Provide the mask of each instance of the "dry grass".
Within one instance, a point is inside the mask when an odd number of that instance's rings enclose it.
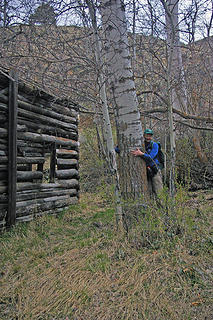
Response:
[[[202,210],[202,216],[196,219],[199,229],[170,238],[163,236],[159,239],[158,247],[148,246],[137,247],[134,243],[136,232],[127,240],[124,235],[116,234],[114,227],[113,209],[100,197],[95,197],[85,195],[79,207],[75,206],[71,208],[72,214],[65,213],[58,217],[44,217],[23,226],[17,226],[12,231],[1,236],[0,313],[0,320],[16,319],[95,320],[128,319],[165,320],[170,319],[174,320],[187,319],[208,320],[212,319],[213,313],[211,308],[212,258],[210,254],[212,243],[210,239],[210,223],[208,219],[212,208],[206,206]],[[141,235],[137,229],[137,238]]]

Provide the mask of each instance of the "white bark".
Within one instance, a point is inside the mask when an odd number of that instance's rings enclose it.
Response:
[[[137,140],[136,144],[140,147],[142,138],[143,137],[137,98],[131,65],[131,60],[127,36],[126,22],[123,1],[119,0],[100,0],[104,33],[105,35],[105,48],[107,55],[107,64],[109,72],[108,75],[113,93],[114,100],[117,116],[120,135],[124,135],[124,137],[133,138]]]
[[[166,14],[167,43],[169,56],[168,71],[168,78],[170,97],[169,117],[171,149],[171,160],[170,183],[170,191],[172,195],[174,195],[175,189],[174,183],[175,175],[175,160],[176,156],[175,145],[175,131],[173,121],[173,117],[172,108],[188,113],[188,98],[187,89],[184,72],[182,58],[181,46],[179,32],[179,28],[178,15],[179,13],[178,8],[179,0],[161,0],[164,6]],[[193,130],[193,140],[195,149],[199,158],[201,162],[205,163],[208,161],[201,149],[199,134],[197,130]]]
[[[171,65],[171,83],[170,81],[172,96],[172,103],[173,107],[177,109],[182,111],[187,112],[187,92],[183,66],[182,59],[181,46],[179,32],[178,12],[178,8],[179,0],[161,0],[164,6],[166,15],[166,22],[167,42],[168,52]]]
[[[101,0],[100,5],[104,34],[105,38],[104,47],[106,54],[106,64],[108,72],[108,81],[113,94],[114,106],[117,119],[117,125],[118,143],[120,150],[120,163],[119,170],[121,181],[121,189],[123,198],[126,200],[130,199],[135,200],[147,195],[147,184],[145,163],[139,159],[135,159],[130,154],[130,150],[136,147],[140,147],[143,139],[143,135],[136,93],[131,64],[131,60],[127,35],[127,30],[124,3],[120,0]],[[128,214],[131,215],[130,209]]]
[[[133,73],[134,73],[136,65],[136,15],[137,13],[136,0],[133,0],[133,19],[132,23],[133,21],[132,34],[132,49],[133,53],[132,54],[132,63]]]
[[[115,178],[115,198],[117,207],[116,208],[116,217],[117,225],[121,224],[120,223],[122,212],[120,196],[119,190],[120,190],[119,180],[119,176],[117,167],[116,156],[114,146],[111,123],[109,115],[109,111],[106,92],[106,88],[105,81],[102,69],[103,63],[101,56],[101,48],[96,19],[96,14],[94,6],[92,0],[86,0],[89,10],[90,17],[92,22],[93,31],[95,46],[95,50],[96,62],[98,69],[98,79],[102,109],[104,129],[105,133],[104,133],[106,140],[106,144],[107,160],[109,163],[110,169]]]
[[[161,0],[165,10],[166,22],[167,39],[168,55],[168,60],[167,81],[169,98],[168,115],[170,135],[170,152],[171,156],[170,177],[169,181],[170,193],[172,197],[175,195],[175,166],[176,154],[175,131],[173,115],[173,108],[180,110],[181,103],[177,93],[177,83],[181,83],[180,82],[182,75],[182,58],[180,50],[180,46],[178,26],[178,0]]]

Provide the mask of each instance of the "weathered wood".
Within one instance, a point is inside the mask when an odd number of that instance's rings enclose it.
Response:
[[[29,171],[29,169],[28,164],[24,164],[18,165],[17,163],[17,171]]]
[[[1,101],[0,106],[0,111],[6,113],[8,112],[8,105],[6,103],[2,103]],[[2,95],[0,95],[0,101],[4,100],[4,97],[2,100]]]
[[[76,179],[72,179],[70,180],[63,181],[65,180],[63,180],[56,183],[31,183],[29,182],[17,183],[17,191],[32,190],[41,190],[50,189],[55,190],[53,189],[68,188],[78,188],[79,184],[79,181]]]
[[[65,195],[61,196],[56,196],[45,198],[38,199],[34,199],[26,201],[18,201],[17,204],[17,211],[19,208],[26,207],[36,204],[44,204],[48,202],[56,202],[62,200],[66,200],[70,198],[68,195]]]
[[[67,122],[67,124],[76,124],[77,120],[76,117],[72,117],[68,115],[64,115],[63,112],[60,112],[60,109],[57,110],[58,112],[53,111],[47,108],[44,108],[44,106],[40,104],[39,106],[30,103],[22,100],[18,99],[18,105],[19,109],[18,110],[18,114],[22,116],[26,116],[30,114],[32,116],[29,118],[33,118],[34,115],[40,115],[44,116],[40,119],[46,119],[45,122],[49,120],[55,120],[53,119],[60,121],[61,125],[63,120],[64,123]],[[5,106],[8,101],[8,97],[2,94],[0,96],[0,101],[3,102],[2,107],[2,109],[0,105],[0,110],[6,110]],[[38,120],[38,117],[34,118]]]
[[[57,170],[62,171],[60,170],[65,170],[74,169],[78,170],[78,165],[74,164],[76,165],[57,165]]]
[[[68,194],[73,192],[73,190],[77,190],[78,185],[71,188],[70,187],[68,188],[65,184],[64,188],[62,185],[60,188],[43,188],[37,189],[32,187],[32,189],[22,190],[17,192],[18,195],[26,194],[25,195],[33,193],[36,195],[40,195],[38,194],[41,193],[41,195],[47,192],[50,193],[50,196],[53,196],[53,193],[55,196],[60,195],[64,195],[63,192],[65,192],[65,194]],[[47,185],[49,184],[45,184],[41,183],[40,185]],[[51,185],[56,185],[54,184],[48,183]],[[37,183],[31,183],[34,184],[39,184]],[[40,197],[43,198],[43,196]]]
[[[0,221],[2,218],[6,218],[6,217],[8,210],[8,203],[5,204],[1,204],[0,202]]]
[[[22,102],[23,101],[27,103],[31,106],[32,106],[36,107],[40,109],[44,109],[49,110],[54,112],[54,110],[57,114],[59,113],[70,117],[74,117],[76,120],[78,113],[78,107],[74,107],[70,105],[68,106],[70,107],[65,107],[65,106],[59,103],[50,101],[50,100],[48,99],[52,97],[48,97],[47,100],[43,98],[36,99],[29,99],[28,95],[27,97],[23,96],[23,93],[18,95],[18,101]]]
[[[0,150],[8,150],[8,146],[4,144],[0,144]]]
[[[40,199],[30,200],[25,201],[17,202],[17,217],[23,215],[27,213],[29,214],[43,210],[49,210],[47,209],[57,208],[69,205],[70,204],[79,202],[77,197],[71,197],[68,195],[65,196],[53,197]]]
[[[49,125],[47,126],[40,123],[31,122],[31,121],[18,118],[18,123],[24,125],[26,125],[30,132],[31,130],[37,132],[39,132],[37,131],[47,134],[51,134],[59,136],[76,140],[78,139],[78,135],[77,130],[66,130],[52,126]]]
[[[46,116],[29,111],[22,109],[21,110],[19,106],[18,111],[18,116],[25,117],[29,119],[33,119],[37,121],[41,122],[45,124],[51,124],[56,126],[54,127],[59,127],[63,129],[77,130],[77,125],[61,121],[61,120],[54,119]]]
[[[53,101],[52,96],[40,91],[33,103],[29,101],[34,95],[33,90],[23,85],[21,94],[16,95],[18,106],[16,117],[16,143],[17,149],[16,174],[16,187],[17,219],[14,221],[29,221],[36,215],[41,215],[42,212],[49,213],[55,213],[61,211],[64,207],[68,208],[69,204],[78,202],[78,192],[79,188],[78,173],[78,160],[79,154],[78,149],[79,145],[78,141],[78,108],[70,105],[67,100]],[[8,141],[11,131],[8,127],[9,116],[8,103],[10,99],[6,96],[8,89],[7,85],[8,81],[4,76],[0,81],[5,79],[4,88],[0,82],[0,117],[1,121],[0,136],[0,225],[6,215],[8,207],[8,187],[7,183],[8,175],[8,164],[10,153],[8,156]],[[42,183],[43,173],[42,173],[46,155],[51,155],[50,164],[50,178],[54,182],[54,176],[58,172],[57,183]],[[63,155],[58,154],[58,148],[63,148]],[[34,163],[33,171],[26,171],[28,166],[32,167]],[[11,78],[11,86],[18,83]],[[59,160],[57,166],[57,172],[55,172],[57,158]],[[69,170],[58,170],[61,168],[69,168]],[[77,179],[70,179],[73,177]]]
[[[56,170],[56,177],[60,179],[72,178],[76,177],[77,179],[79,175],[78,176],[78,171],[75,169],[69,169],[67,170]]]
[[[8,121],[8,116],[5,114],[1,114],[0,117],[1,121],[4,123]]]
[[[72,204],[77,204],[78,202],[78,198],[76,197],[69,197],[63,200],[58,200],[57,202],[53,201],[54,202],[49,202],[38,204],[33,204],[27,207],[21,207],[17,209],[17,217],[21,217],[21,216],[33,214],[35,216],[40,212],[46,211],[48,210],[52,210],[60,208],[66,207]]]
[[[43,150],[44,146],[42,143],[38,143],[34,142],[21,140],[17,140],[17,146],[20,147],[27,147],[25,148],[30,147],[32,147],[38,149],[42,148]]]
[[[22,217],[17,217],[16,220],[16,224],[22,223],[25,222],[29,222],[33,220],[34,219],[34,215],[32,213],[31,215],[23,216],[24,217],[20,216]]]
[[[3,95],[1,94],[6,95],[7,95],[9,91],[8,85],[6,88],[5,86],[5,88],[0,90],[0,95]]]
[[[70,148],[77,149],[79,145],[79,143],[78,142],[71,140],[61,140],[58,138],[53,136],[42,134],[33,133],[25,132],[18,132],[18,139],[21,139],[29,141],[40,142],[38,143],[45,142],[56,143],[56,145],[63,146],[72,147]]]
[[[6,139],[0,139],[0,143],[2,144],[6,144],[7,145],[8,144],[8,140]]]
[[[0,138],[6,138],[8,135],[8,130],[4,128],[0,128]]]
[[[32,103],[29,101],[29,97],[22,96],[24,95],[19,93],[18,96],[18,100],[24,101],[30,103]],[[20,91],[20,90],[19,89],[19,91]]]
[[[8,151],[4,150],[5,151],[1,150],[0,151],[0,157],[3,157],[8,156]]]
[[[78,164],[78,160],[76,159],[59,159],[61,158],[57,159],[57,165],[65,165],[76,166]]]
[[[57,151],[57,159],[79,159],[79,155],[78,151],[73,150],[69,150],[62,149],[58,150]]]
[[[77,120],[75,117],[71,117],[60,113],[60,109],[58,109],[58,112],[53,111],[48,108],[47,108],[42,105],[37,106],[26,102],[24,101],[18,100],[18,107],[27,111],[29,111],[34,113],[43,115],[49,117],[53,119],[61,120],[61,121],[69,123],[76,124]]]
[[[36,157],[35,153],[36,155],[37,153],[38,157],[43,157],[45,151],[48,152],[48,148],[43,148],[45,147],[40,148],[34,147],[29,147],[25,146],[27,147],[18,147],[18,156],[30,157],[30,154],[34,154],[35,158]]]
[[[39,217],[46,215],[51,215],[56,216],[60,214],[61,212],[66,211],[69,209],[69,206],[64,206],[60,208],[54,208],[53,210],[51,209],[47,211],[43,211],[43,210],[39,212],[34,214],[34,215],[36,218]]]
[[[42,172],[36,171],[18,171],[17,174],[17,180],[18,182],[25,181],[30,181],[34,179],[42,179],[43,175]]]
[[[30,222],[31,221],[35,218],[47,215],[52,215],[57,216],[55,215],[59,214],[65,210],[66,210],[70,207],[66,206],[65,207],[59,208],[55,208],[45,211],[43,211],[43,210],[33,214],[24,216],[21,216],[16,219],[16,223]]]
[[[3,218],[0,222],[0,229],[1,231],[4,230],[4,229],[6,225],[6,220],[4,219]]]
[[[40,121],[41,121],[46,124],[46,123],[50,123],[56,126],[56,125],[62,128],[69,129],[77,130],[76,118],[67,116],[61,115],[53,111],[42,109],[36,106],[32,106],[32,105],[23,101],[18,100],[18,116],[26,117],[30,119],[34,119]],[[0,103],[0,110],[5,111],[7,111],[7,104],[3,104],[8,102],[8,97],[1,95],[0,96],[0,101],[3,101],[4,103]],[[55,118],[50,115],[52,113],[62,119],[63,117],[63,120],[59,120]],[[29,111],[30,108],[35,111]],[[43,113],[42,114],[38,113],[39,111]],[[46,115],[43,114],[45,113]]]
[[[24,132],[28,131],[27,126],[26,125],[18,124],[17,127],[17,131]],[[18,121],[18,120],[17,119],[17,121]]]
[[[15,224],[16,214],[16,194],[17,172],[17,106],[18,84],[18,77],[16,71],[11,71],[10,75],[15,81],[9,80],[9,99],[8,122],[8,178],[8,204],[7,225],[10,226]]]
[[[43,152],[41,153],[37,153],[39,152],[35,153],[37,152],[27,152],[25,153],[26,157],[32,158],[33,157],[43,157]]]
[[[32,191],[30,192],[24,191],[17,193],[17,201],[21,201],[38,199],[51,197],[64,195],[75,196],[77,195],[77,190],[75,189],[61,189],[59,190],[53,190],[47,191],[43,190],[39,190],[32,192]],[[3,203],[3,201],[7,201],[7,196],[4,195],[0,195],[0,203]]]
[[[8,203],[5,203],[1,204],[0,202],[0,211],[5,210],[8,212]]]
[[[6,164],[2,164],[4,165],[0,164],[0,171],[7,171],[8,169],[8,165]]]
[[[3,204],[3,203],[8,204],[8,195],[4,194],[0,194],[0,203]]]
[[[0,194],[6,193],[8,189],[8,188],[9,187],[5,186],[0,185]]]
[[[8,129],[6,128],[1,127],[0,130],[0,138],[4,138],[8,137]],[[22,132],[26,131],[27,129],[25,125],[20,125],[16,124],[16,130]]]
[[[34,158],[28,157],[17,157],[17,163],[20,164],[43,164],[45,162],[45,158],[43,157],[32,157]]]
[[[69,179],[63,180],[58,179],[56,184],[60,184],[59,185],[65,188],[74,188],[78,189],[79,187],[79,180],[74,178],[73,179]]]
[[[57,169],[59,170],[70,169],[75,168],[73,169],[78,169],[78,160],[76,159],[59,159],[61,158],[57,159]]]
[[[64,114],[65,115],[77,118],[79,113],[79,112],[75,110],[72,108],[63,106],[58,104],[52,103],[51,106],[52,109],[57,112],[60,110],[60,112]]]
[[[78,170],[78,166],[76,165],[57,165],[57,169],[58,171],[65,170],[75,169]]]

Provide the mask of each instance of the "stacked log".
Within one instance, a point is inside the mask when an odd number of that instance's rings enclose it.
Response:
[[[17,180],[16,203],[16,221],[18,222],[31,220],[35,216],[50,213],[55,213],[68,207],[70,204],[78,202],[79,183],[78,166],[78,111],[76,106],[70,105],[68,101],[61,101],[56,99],[44,92],[35,92],[30,88],[20,82],[17,103]],[[8,207],[8,187],[7,183],[8,175],[8,122],[7,124],[9,98],[8,93],[8,87],[1,88],[2,74],[0,77],[0,115],[1,119],[0,130],[0,227],[5,224],[5,219]]]
[[[3,104],[0,103],[0,136],[0,229],[4,228],[6,224],[6,218],[8,206],[7,184],[8,170],[8,134],[7,130],[8,126],[8,107]],[[0,89],[0,95],[3,94],[8,93],[8,81],[5,81],[7,82],[3,84],[7,87]]]

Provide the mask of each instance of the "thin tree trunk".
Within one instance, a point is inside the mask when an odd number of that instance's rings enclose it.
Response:
[[[133,73],[134,75],[136,64],[136,0],[133,0],[133,19],[132,36],[132,53],[133,51],[132,64]]]
[[[170,75],[171,101],[172,107],[187,113],[188,111],[188,96],[187,89],[184,72],[179,32],[179,28],[178,15],[179,11],[178,8],[179,0],[161,0],[164,6],[166,13],[166,18],[167,40],[170,63]],[[208,160],[201,148],[200,139],[200,133],[195,129],[192,130],[194,148],[201,163],[206,163]],[[173,157],[172,158],[172,163],[176,164],[175,163]],[[194,31],[194,24],[193,29]]]
[[[180,41],[179,31],[178,12],[178,6],[179,0],[161,0],[164,6],[166,14],[166,20],[167,42],[168,50],[171,61],[171,83],[172,101],[173,107],[177,109],[182,111],[187,112],[187,91],[185,78],[182,60],[181,46]]]
[[[98,69],[98,76],[99,90],[102,108],[103,119],[104,131],[104,135],[106,139],[106,145],[107,159],[111,172],[114,177],[115,183],[115,190],[116,212],[116,220],[117,226],[120,230],[121,219],[122,215],[122,209],[121,204],[120,193],[119,176],[117,167],[116,156],[114,146],[111,123],[110,121],[108,104],[107,100],[106,91],[105,81],[102,69],[103,65],[103,62],[101,58],[101,48],[96,19],[96,14],[94,5],[92,1],[86,0],[89,10],[90,17],[92,22],[94,39],[95,43],[95,50],[96,62]]]
[[[177,66],[179,67],[178,61],[179,55],[178,47],[179,43],[179,35],[177,31],[177,19],[178,19],[177,15],[178,9],[177,5],[178,1],[175,0],[175,5],[173,0],[161,0],[165,10],[166,22],[167,39],[168,57],[167,82],[169,99],[168,112],[168,116],[170,135],[170,153],[171,157],[170,172],[169,186],[170,192],[171,197],[174,197],[175,193],[175,168],[176,152],[175,133],[173,109],[176,105],[176,109],[180,109],[180,105],[177,96],[176,91],[174,87],[173,82],[175,78],[179,72]]]

